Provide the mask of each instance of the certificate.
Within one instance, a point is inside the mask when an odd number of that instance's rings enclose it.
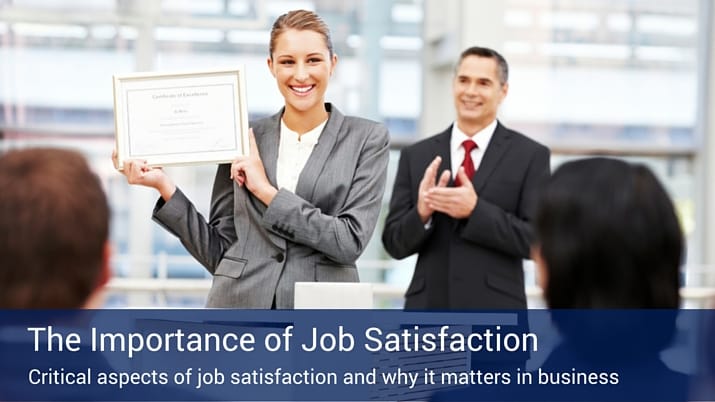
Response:
[[[246,103],[244,69],[174,73],[140,73],[114,76],[114,108],[118,169],[122,169],[125,161],[129,159],[146,160],[150,166],[163,166],[229,162],[248,152],[248,121]]]

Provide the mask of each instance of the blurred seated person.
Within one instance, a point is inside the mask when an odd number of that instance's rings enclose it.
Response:
[[[92,171],[84,157],[75,151],[45,148],[31,148],[12,151],[0,156],[0,309],[67,309],[102,306],[101,291],[110,277],[109,206],[99,179]]]
[[[541,197],[535,224],[537,243],[532,249],[532,257],[536,263],[537,273],[548,306],[553,309],[576,308],[588,309],[599,308],[677,309],[680,304],[679,285],[679,270],[683,255],[683,236],[674,207],[664,188],[646,166],[607,158],[589,158],[565,163],[557,169]]]
[[[107,199],[97,176],[93,173],[84,157],[75,151],[46,148],[31,148],[11,151],[0,156],[0,309],[62,309],[95,308],[102,305],[101,292],[109,277],[110,244],[108,240],[109,226],[109,209]],[[26,339],[10,336],[13,331],[4,321],[0,349],[4,357],[0,366],[0,399],[5,400],[40,397],[60,400],[69,395],[53,390],[28,389],[27,378],[30,363],[27,358],[32,338]],[[45,362],[36,367],[72,367],[64,354],[43,353]],[[106,361],[82,352],[74,361],[86,366],[107,369]]]
[[[540,367],[532,372],[534,384],[499,387],[471,387],[436,393],[431,400],[446,401],[491,400],[631,400],[656,400],[665,401],[688,400],[688,376],[670,369],[660,358],[660,352],[670,344],[675,332],[675,320],[680,303],[679,286],[679,269],[682,261],[684,240],[674,207],[665,190],[650,170],[645,166],[608,158],[586,158],[565,163],[555,170],[540,196],[534,222],[536,242],[532,245],[532,257],[537,266],[537,276],[547,305],[551,310],[550,319],[558,332],[557,344]],[[558,381],[575,373],[607,373],[608,384],[553,385],[554,379],[561,376]],[[551,385],[538,384],[542,373],[552,373]],[[618,382],[613,385],[613,372]],[[533,316],[545,317],[536,311]]]
[[[120,396],[140,395],[147,400],[200,400],[185,391],[166,386],[139,389],[126,386],[119,395],[116,387],[102,386],[93,382],[87,385],[32,385],[28,379],[29,371],[34,368],[45,372],[62,369],[66,372],[110,372],[115,370],[100,352],[94,352],[86,345],[76,352],[34,352],[33,336],[28,334],[27,326],[19,326],[11,309],[53,310],[20,313],[21,321],[53,326],[56,332],[69,331],[85,332],[94,312],[80,309],[102,307],[103,291],[110,276],[109,205],[100,181],[81,154],[70,150],[47,148],[28,148],[0,154],[0,310],[4,310],[0,326],[0,400],[117,400]]]
[[[609,397],[611,392],[631,400],[656,397],[660,400],[685,400],[687,396],[688,377],[665,366],[659,355],[671,342],[675,333],[675,321],[680,303],[680,267],[683,260],[684,239],[674,206],[663,186],[648,167],[615,159],[598,157],[577,160],[565,163],[554,172],[540,199],[535,220],[536,243],[532,248],[532,255],[537,267],[537,276],[548,308],[562,310],[552,314],[552,319],[563,338],[542,367],[545,371],[575,367],[581,371],[616,372],[620,378],[618,387],[597,387],[593,390],[585,390],[583,397],[594,397],[594,392],[604,392],[603,397]],[[567,312],[562,309],[582,309]]]

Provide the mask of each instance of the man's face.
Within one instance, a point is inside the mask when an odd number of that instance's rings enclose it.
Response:
[[[463,129],[481,129],[493,121],[496,117],[498,108],[507,93],[508,85],[500,82],[497,63],[494,59],[471,55],[463,59],[457,69],[453,84],[453,92],[458,124]]]

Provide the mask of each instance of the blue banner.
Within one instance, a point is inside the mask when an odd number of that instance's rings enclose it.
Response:
[[[394,310],[134,310],[24,311],[0,311],[0,400],[38,401],[43,400],[79,400],[136,401],[140,400],[365,401],[417,400],[564,401],[644,401],[715,400],[715,312],[711,310],[616,310],[429,312],[406,312]]]

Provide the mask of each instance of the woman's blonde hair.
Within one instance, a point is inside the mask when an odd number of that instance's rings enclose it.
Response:
[[[272,59],[277,39],[283,32],[290,29],[301,30],[308,30],[316,32],[323,36],[331,58],[333,55],[333,47],[328,26],[316,13],[306,10],[293,10],[282,15],[277,18],[272,27],[269,48],[270,56]]]

